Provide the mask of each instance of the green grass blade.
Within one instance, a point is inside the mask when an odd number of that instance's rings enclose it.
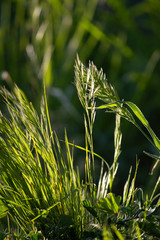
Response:
[[[113,102],[115,103],[110,103],[96,107],[95,109],[108,109],[115,110],[116,107],[117,109],[117,102]],[[91,109],[91,107],[90,107],[87,109]]]
[[[111,227],[116,235],[118,236],[116,237],[120,240],[126,240],[124,238],[115,225],[112,224]]]
[[[131,102],[125,102],[125,104],[127,104],[136,116],[142,123],[146,128],[150,134],[152,138],[157,149],[160,151],[160,141],[151,128],[148,121],[147,120],[144,116],[140,109],[133,103]]]
[[[135,183],[137,174],[139,162],[137,160],[136,162],[136,167],[133,179],[132,180],[130,188],[128,192],[128,195],[126,201],[126,206],[128,206],[131,200],[133,203],[134,197],[135,187]]]
[[[151,195],[150,200],[151,202],[153,199],[155,194],[159,184],[160,184],[160,175],[155,185]]]
[[[109,227],[104,225],[103,228],[103,240],[114,240],[113,236]]]
[[[123,195],[123,204],[126,202],[128,194],[129,185],[131,176],[132,168],[131,166],[130,168],[128,178],[124,186]]]

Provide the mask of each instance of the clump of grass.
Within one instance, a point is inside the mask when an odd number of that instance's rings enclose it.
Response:
[[[86,139],[86,147],[82,148],[79,146],[75,146],[86,152],[85,169],[85,180],[81,181],[79,170],[75,170],[73,166],[73,152],[74,144],[69,143],[66,131],[64,141],[65,151],[57,137],[56,133],[52,130],[49,115],[45,90],[41,105],[41,115],[39,117],[31,102],[29,102],[22,91],[15,85],[13,93],[10,93],[6,88],[1,89],[1,94],[6,104],[8,110],[7,119],[1,112],[0,119],[0,150],[1,154],[0,159],[0,169],[1,173],[0,182],[0,197],[3,208],[1,208],[0,215],[2,220],[2,224],[1,228],[4,233],[16,234],[31,237],[35,234],[41,233],[45,237],[51,239],[55,237],[59,239],[81,239],[91,223],[97,223],[97,220],[84,207],[83,201],[91,201],[91,204],[95,204],[98,199],[106,196],[109,183],[109,175],[103,172],[103,168],[104,160],[93,151],[93,146],[92,131],[95,118],[95,109],[92,109],[91,115],[88,110],[85,119]],[[94,165],[94,157],[100,158],[102,162],[102,166],[99,184],[97,191],[94,181],[94,176],[95,172]],[[4,223],[8,221],[8,227]]]
[[[0,121],[0,129],[1,134],[0,141],[0,169],[1,173],[0,182],[0,197],[5,207],[5,211],[3,211],[3,217],[5,216],[17,225],[22,230],[27,234],[27,229],[34,231],[40,230],[45,237],[51,237],[65,235],[72,229],[74,239],[80,239],[87,217],[85,219],[85,211],[81,203],[86,196],[87,192],[87,185],[92,184],[91,182],[82,184],[80,179],[79,170],[75,171],[73,167],[73,157],[72,150],[69,145],[67,135],[65,132],[65,156],[63,153],[61,145],[55,132],[52,132],[48,112],[46,97],[42,99],[41,108],[41,117],[38,116],[32,104],[28,102],[22,91],[16,85],[12,94],[4,88],[1,93],[7,105],[10,119],[4,117],[1,112]]]
[[[1,94],[5,102],[8,109],[8,118],[0,113],[0,169],[1,173],[0,180],[0,212],[2,239],[6,236],[12,237],[34,239],[92,239],[146,239],[153,236],[155,240],[160,237],[159,227],[160,225],[160,220],[156,212],[160,205],[159,194],[156,195],[160,180],[158,179],[150,197],[144,195],[142,189],[136,188],[136,177],[138,169],[138,161],[136,161],[136,167],[134,175],[131,181],[132,166],[130,169],[128,177],[124,187],[123,196],[116,196],[113,192],[113,186],[118,168],[118,159],[121,152],[121,146],[122,134],[120,128],[120,122],[122,117],[128,120],[141,130],[135,119],[135,114],[145,126],[152,137],[151,139],[144,133],[155,148],[159,149],[159,140],[153,132],[140,110],[133,103],[121,101],[113,86],[108,83],[105,76],[102,71],[98,71],[96,67],[91,63],[88,69],[77,58],[75,69],[75,82],[80,100],[85,110],[84,118],[85,134],[85,147],[78,146],[69,142],[66,131],[64,141],[59,141],[57,134],[52,130],[47,103],[47,99],[44,84],[44,97],[41,103],[41,114],[39,117],[32,104],[27,99],[22,91],[16,85],[12,94],[3,87]],[[114,138],[114,148],[115,150],[113,162],[111,166],[100,156],[94,152],[93,135],[93,129],[97,108],[106,108],[115,113],[116,115]],[[74,158],[73,151],[75,147],[85,152],[85,176],[84,180],[81,179],[79,170],[74,168]],[[98,185],[95,184],[95,157],[101,161],[101,168]],[[105,105],[96,108],[96,97],[105,102]],[[107,166],[106,171],[104,171],[104,164]]]

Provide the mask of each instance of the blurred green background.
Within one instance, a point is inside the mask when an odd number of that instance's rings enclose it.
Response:
[[[61,139],[63,139],[65,127],[67,130],[70,141],[74,141],[75,144],[84,145],[83,110],[79,102],[74,84],[74,62],[78,52],[81,61],[87,65],[89,60],[93,61],[99,69],[102,67],[107,76],[108,80],[115,86],[122,99],[132,101],[139,106],[142,111],[149,121],[156,134],[160,137],[160,128],[159,124],[160,114],[160,13],[160,0],[86,0],[9,0],[0,0],[0,86],[4,85],[11,90],[14,82],[22,89],[38,111],[41,98],[43,94],[43,79],[45,80],[47,88],[47,93],[53,128]],[[151,187],[159,173],[160,167],[155,173],[155,177],[148,175],[154,162],[143,153],[143,149],[154,154],[152,147],[136,128],[122,119],[122,131],[123,135],[122,150],[120,161],[119,171],[115,188],[121,191],[131,165],[135,166],[136,154],[140,160],[139,172],[137,185]],[[96,119],[94,135],[95,152],[103,156],[109,163],[112,162],[114,152],[113,143],[113,136],[115,116],[99,111]],[[83,169],[83,156],[80,151],[75,150],[75,166],[79,163],[79,167]],[[97,161],[97,170],[99,165]],[[2,100],[0,103],[2,108]]]

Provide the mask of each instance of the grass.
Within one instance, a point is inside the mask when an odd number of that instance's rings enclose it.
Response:
[[[80,203],[85,195],[81,194],[88,185],[80,185],[80,179],[79,172],[73,169],[73,164],[72,153],[69,147],[67,136],[65,133],[65,138],[66,156],[64,156],[58,139],[56,134],[51,131],[46,103],[43,98],[41,109],[41,117],[39,118],[31,103],[29,103],[22,92],[15,86],[14,95],[11,94],[5,89],[2,94],[7,104],[11,119],[9,120],[2,116],[0,121],[1,129],[1,172],[3,172],[1,179],[1,199],[6,207],[6,216],[14,220],[21,230],[27,233],[27,227],[33,230],[35,225],[42,230],[43,234],[47,237],[54,225],[57,226],[62,216],[73,220],[76,224],[75,228],[77,233],[83,218],[84,210]],[[77,240],[80,237],[76,236]],[[65,161],[66,157],[67,163]]]
[[[85,136],[85,147],[78,146],[70,142],[65,130],[64,141],[60,141],[56,133],[52,129],[50,120],[46,92],[44,83],[44,97],[42,98],[40,115],[39,117],[31,102],[29,102],[22,91],[15,85],[12,94],[5,88],[1,89],[1,94],[6,104],[8,110],[5,117],[1,112],[0,119],[0,169],[1,173],[0,180],[0,219],[1,239],[8,237],[12,239],[104,239],[159,239],[160,235],[159,227],[160,225],[160,218],[158,214],[158,210],[160,205],[160,196],[157,192],[160,181],[159,177],[157,181],[151,195],[144,195],[142,189],[136,187],[136,179],[139,161],[137,159],[134,175],[131,167],[121,196],[116,196],[113,191],[114,182],[119,165],[118,161],[121,151],[122,132],[120,128],[121,118],[124,118],[136,126],[144,135],[159,153],[153,156],[158,164],[160,147],[159,140],[151,128],[148,122],[138,107],[134,104],[130,102],[121,101],[116,91],[112,85],[108,83],[102,70],[98,71],[94,64],[90,63],[87,69],[77,57],[75,68],[75,83],[80,101],[85,110],[84,118]],[[111,166],[100,156],[94,152],[94,141],[93,136],[96,113],[97,109],[106,109],[116,114],[115,122],[114,141],[114,158]],[[77,151],[83,151],[85,160],[84,169],[85,175],[83,180],[78,168],[76,169],[74,165],[74,149]],[[101,161],[101,169],[98,184],[96,184],[95,173],[96,173],[95,160]],[[96,107],[96,98],[103,101],[103,105]],[[142,123],[148,131],[148,136],[139,124]]]
[[[74,74],[73,71],[74,60],[78,51],[81,59],[85,64],[91,58],[99,69],[101,66],[111,80],[121,96],[134,102],[141,108],[149,120],[152,115],[156,116],[151,120],[155,130],[158,135],[159,123],[159,90],[160,86],[159,75],[159,62],[160,58],[159,47],[159,41],[160,37],[159,28],[160,4],[160,0],[147,0],[137,1],[132,3],[128,0],[121,2],[115,0],[111,1],[85,0],[78,1],[74,0],[60,2],[56,0],[45,0],[47,1],[33,0],[29,1],[25,0],[20,1],[16,0],[0,0],[0,7],[0,85],[6,84],[11,91],[15,82],[24,92],[32,103],[40,115],[39,106],[43,93],[43,80],[45,79],[46,86],[49,90],[47,96],[50,112],[54,111],[54,129],[58,129],[58,136],[63,139],[63,129],[66,128],[68,133],[79,145],[83,145],[83,140],[82,129],[83,119],[80,114],[81,108],[73,84],[70,84]],[[96,151],[107,158],[112,147],[112,141],[106,139],[112,139],[112,131],[107,131],[107,135],[105,138],[103,129],[107,129],[106,125],[112,125],[113,119],[106,121],[102,114],[101,117],[96,119],[97,128],[94,134],[98,134],[95,139],[100,139],[96,144]],[[142,152],[144,143],[143,138],[134,128],[129,128],[132,136],[129,141],[126,141],[127,155],[121,163],[121,168],[126,176],[128,169],[125,169],[129,158],[133,165],[132,155]],[[128,130],[127,125],[123,131],[123,138],[127,139]],[[148,157],[146,157],[146,172],[148,172],[149,164]],[[138,142],[140,147],[138,151],[133,142]],[[106,143],[108,146],[107,156],[105,149]],[[79,154],[74,161],[78,161]],[[148,187],[151,183],[148,178]],[[143,148],[148,149],[149,145]]]

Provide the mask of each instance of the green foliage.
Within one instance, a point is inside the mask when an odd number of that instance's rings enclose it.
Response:
[[[68,141],[67,134],[65,134],[65,145],[66,151],[64,155],[58,139],[56,133],[51,131],[47,105],[44,98],[41,105],[41,116],[40,119],[33,107],[32,103],[29,103],[21,90],[15,86],[14,90],[14,94],[9,93],[6,89],[2,89],[1,93],[7,105],[10,119],[5,118],[1,112],[0,123],[1,134],[0,143],[0,149],[1,153],[0,164],[1,177],[0,188],[0,197],[3,204],[3,209],[1,208],[2,223],[5,216],[8,218],[10,223],[15,223],[21,230],[27,234],[29,229],[36,231],[35,229],[41,230],[44,236],[54,235],[53,227],[58,228],[59,224],[63,227],[63,221],[60,221],[62,215],[69,218],[67,229],[70,229],[70,225],[71,219],[74,223],[75,235],[79,238],[81,223],[85,222],[84,209],[81,204],[82,200],[87,195],[86,188],[91,183],[81,184],[79,173],[74,170],[73,165],[73,156]],[[64,223],[64,232],[58,232],[59,236],[67,234],[66,227],[66,223]]]
[[[119,209],[120,201],[121,203],[121,198],[120,196],[116,197],[115,198],[114,194],[110,193],[108,193],[106,197],[107,198],[103,198],[99,200],[96,206],[96,208],[97,208],[102,211],[105,211],[111,214],[117,214]]]
[[[136,126],[152,144],[155,148],[156,149],[160,152],[160,141],[151,128],[148,122],[141,111],[140,110],[134,103],[126,101],[121,101],[114,87],[110,84],[108,82],[105,75],[102,70],[102,68],[99,72],[96,67],[93,63],[90,63],[88,69],[81,63],[78,57],[77,56],[76,67],[76,85],[80,101],[81,101],[82,105],[84,108],[88,107],[89,109],[93,109],[93,106],[86,106],[86,95],[89,95],[90,98],[96,98],[102,101],[106,104],[96,108],[97,109],[106,109],[110,112],[116,113],[130,122]],[[136,121],[135,116],[140,120],[140,121],[146,128],[150,134],[152,138],[152,139],[149,138],[140,126],[138,121]],[[157,156],[156,155],[157,163],[159,160],[159,152]],[[131,109],[129,109],[124,105],[126,105]]]
[[[85,134],[85,147],[78,146],[69,142],[66,131],[65,130],[64,141],[59,141],[57,134],[52,129],[49,114],[47,99],[44,83],[44,96],[41,103],[41,115],[39,116],[34,108],[32,103],[28,101],[23,92],[15,85],[12,94],[5,88],[1,89],[1,94],[6,104],[8,111],[5,116],[1,112],[0,117],[0,169],[1,173],[0,180],[0,228],[1,239],[6,237],[24,239],[65,239],[69,240],[74,239],[135,239],[135,238],[144,240],[151,238],[155,240],[160,239],[160,218],[158,214],[160,203],[160,195],[156,194],[160,181],[159,177],[150,196],[143,194],[143,190],[136,187],[136,179],[139,161],[136,161],[135,173],[132,178],[132,166],[130,169],[127,181],[124,186],[123,197],[117,196],[114,192],[114,182],[119,165],[118,161],[121,151],[121,146],[122,134],[120,128],[120,123],[121,117],[132,123],[144,133],[136,119],[135,116],[144,124],[153,139],[144,134],[157,150],[158,145],[156,144],[159,140],[151,129],[148,122],[135,104],[120,100],[117,93],[112,85],[107,82],[105,76],[102,71],[98,71],[96,67],[91,62],[88,69],[77,59],[75,69],[75,82],[80,100],[85,110],[84,120]],[[104,108],[111,112],[116,113],[115,129],[114,134],[114,157],[111,166],[104,159],[94,152],[94,148],[93,129],[96,115],[96,111],[100,107],[96,107],[96,98],[105,102],[100,108]],[[85,162],[84,166],[85,174],[84,179],[81,179],[79,169],[75,170],[73,152],[74,148],[85,152]],[[95,160],[96,158],[101,161],[101,169],[98,184],[96,184],[95,171],[96,173]]]
[[[136,1],[126,0],[120,2],[116,0],[111,1],[101,0],[69,0],[60,1],[56,0],[0,0],[0,85],[3,85],[4,80],[7,87],[12,90],[15,82],[25,93],[36,109],[39,111],[39,106],[43,93],[43,80],[45,80],[49,107],[51,112],[54,110],[54,128],[58,130],[59,137],[63,138],[63,127],[67,128],[68,134],[80,145],[84,145],[83,142],[81,109],[75,93],[73,84],[70,84],[73,77],[73,66],[75,57],[78,52],[82,61],[86,64],[91,58],[99,69],[101,66],[120,94],[125,99],[129,99],[137,104],[143,111],[157,134],[159,127],[159,96],[160,80],[159,82],[160,69],[159,65],[160,61],[159,43],[160,39],[159,25],[160,17],[160,4],[159,0],[146,0]],[[97,142],[95,146],[95,151],[100,152],[103,157],[112,159],[111,155],[112,143],[112,133],[111,129],[113,121],[108,117],[107,122],[102,114],[97,120],[97,126],[95,131]],[[149,146],[143,147],[144,142],[142,137],[133,128],[129,128],[132,136],[125,144],[128,150],[122,164],[123,174],[127,175],[127,167],[128,159],[133,162],[132,156],[140,152]],[[127,123],[122,133],[125,140],[127,137],[129,125]],[[148,171],[147,166],[152,163],[144,154],[143,157],[147,162],[144,172]],[[138,177],[139,184],[145,184],[146,180],[146,174],[144,174],[144,178]],[[75,160],[81,164],[81,156],[79,153]],[[137,151],[135,142],[139,142],[139,147]],[[105,135],[104,132],[107,127],[109,130]],[[150,116],[155,116],[151,123]],[[106,152],[105,145],[108,148]]]
[[[95,76],[94,83],[86,95],[85,86],[82,90],[81,101],[86,110],[85,121],[85,147],[79,146],[69,142],[66,134],[62,145],[58,139],[56,133],[52,131],[49,116],[46,97],[42,102],[41,110],[38,109],[40,100],[43,94],[42,83],[45,79],[48,92],[47,96],[50,107],[54,107],[54,128],[58,130],[58,135],[62,135],[59,130],[67,126],[78,144],[81,144],[82,140],[77,133],[81,132],[80,109],[75,97],[72,85],[67,85],[73,77],[73,65],[76,54],[78,51],[83,62],[93,59],[97,66],[102,66],[116,86],[121,96],[132,100],[143,109],[147,118],[156,114],[157,118],[152,119],[155,130],[159,128],[158,114],[159,106],[159,90],[160,86],[159,75],[159,66],[160,54],[159,49],[160,33],[159,28],[160,0],[125,1],[111,0],[106,1],[90,0],[75,1],[39,0],[0,0],[0,60],[1,86],[4,79],[7,87],[14,91],[14,80],[23,89],[41,115],[39,117],[32,105],[26,100],[21,90],[17,96],[6,91],[4,93],[11,117],[0,115],[0,130],[0,169],[3,174],[0,178],[1,189],[0,204],[0,227],[3,232],[0,237],[4,238],[10,231],[10,237],[14,236],[24,238],[24,230],[29,238],[40,238],[39,228],[47,236],[56,234],[66,240],[73,224],[79,237],[85,233],[96,238],[121,239],[127,233],[127,240],[133,232],[134,238],[143,239],[143,231],[156,236],[157,228],[153,223],[159,224],[158,215],[151,214],[152,218],[147,217],[145,222],[139,218],[140,224],[133,220],[130,225],[124,221],[126,227],[134,231],[126,232],[116,224],[109,223],[99,226],[100,216],[95,207],[97,202],[111,194],[117,199],[113,192],[114,182],[119,165],[118,161],[121,151],[121,145],[122,135],[120,129],[120,121],[122,117],[130,121],[142,132],[152,145],[151,151],[155,150],[154,154],[144,152],[156,161],[151,172],[159,177],[158,169],[160,144],[158,139],[141,111],[134,103],[121,100],[114,88],[108,82],[103,86],[103,72],[92,69],[91,74]],[[95,132],[93,128],[97,108],[117,113],[114,140],[114,160],[109,164],[110,157],[103,144],[103,134],[99,132],[100,126],[106,129],[106,120],[101,119]],[[131,168],[125,185],[121,204],[131,216],[133,211],[129,212],[128,207],[134,203],[136,196],[135,180],[137,175],[138,161],[133,179]],[[82,183],[79,171],[75,171],[73,164],[73,148],[79,149],[86,154],[85,159],[85,175]],[[136,131],[130,129],[130,134],[133,138],[128,138],[128,130],[126,126],[123,130],[123,138],[127,139],[126,146],[127,150],[132,139],[131,149],[136,148]],[[158,208],[159,204],[156,195],[159,189],[160,177],[151,191],[149,201]],[[97,140],[96,149],[104,150],[107,161],[97,154],[93,145],[95,137]],[[120,162],[123,170],[122,174],[127,175],[125,168],[128,164],[129,157]],[[95,104],[93,93],[99,94],[98,98],[105,102],[100,106]],[[68,221],[67,229],[59,221],[59,216],[64,216]],[[101,161],[100,177],[97,173],[95,161]],[[79,73],[80,83],[85,82],[87,78]],[[138,207],[147,200],[142,195]],[[79,161],[79,154],[77,154],[74,165]],[[94,182],[99,177],[99,181],[96,187]],[[142,165],[145,173],[147,163]],[[15,227],[15,221],[22,228]],[[143,147],[144,141],[142,140],[139,145]],[[107,144],[111,150],[110,140]],[[143,195],[140,189],[137,193]],[[110,130],[105,137],[108,138]],[[91,227],[92,220],[95,225]],[[81,83],[77,88],[81,89]],[[116,219],[114,215],[110,218]],[[145,126],[145,131],[141,125]],[[60,162],[57,166],[55,162]],[[41,229],[43,224],[45,229]],[[145,132],[146,128],[149,134]],[[54,222],[54,226],[50,222]]]
[[[136,161],[136,167],[134,175],[130,185],[131,174],[132,168],[130,168],[128,178],[124,186],[122,203],[120,196],[115,196],[112,192],[109,192],[106,196],[99,199],[96,204],[92,205],[86,201],[84,206],[98,221],[99,227],[103,233],[103,239],[116,239],[115,236],[119,239],[135,239],[133,238],[146,239],[151,236],[155,239],[159,239],[160,233],[159,227],[160,225],[160,219],[156,212],[159,207],[159,194],[155,196],[154,200],[153,202],[153,197],[159,185],[159,177],[151,195],[150,200],[148,200],[148,196],[144,197],[141,189],[135,187],[135,183],[138,169],[138,161]],[[112,185],[113,181],[111,176],[115,176],[115,174],[111,173],[113,169],[116,169],[117,160],[120,153],[121,142],[120,117],[124,118],[136,126],[144,135],[155,148],[159,150],[159,140],[154,133],[145,117],[136,105],[130,102],[121,101],[114,87],[110,84],[108,82],[102,70],[98,71],[96,67],[93,63],[90,63],[88,69],[80,62],[79,58],[77,58],[75,69],[75,82],[77,89],[79,98],[86,112],[91,111],[91,113],[97,109],[106,109],[110,112],[116,113],[115,142],[115,151],[114,160],[112,165],[108,172],[108,180],[110,183],[110,191],[112,190]],[[151,140],[142,129],[135,116],[139,119],[142,124],[146,127],[152,138]],[[96,99],[99,99],[107,104],[96,107]],[[157,160],[159,158],[159,154],[156,157]],[[156,230],[153,233],[152,228]],[[129,106],[129,109],[125,106]]]

